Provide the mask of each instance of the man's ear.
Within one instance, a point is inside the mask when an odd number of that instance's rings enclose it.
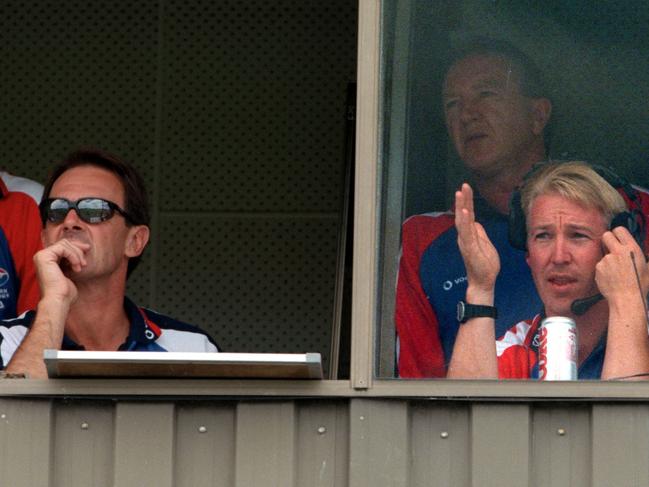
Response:
[[[541,135],[550,119],[552,110],[552,102],[547,98],[536,98],[532,100],[532,113],[533,123],[532,130],[535,135]]]
[[[139,225],[131,227],[130,226],[125,247],[125,255],[130,258],[138,256],[143,252],[149,240],[150,234],[150,230],[148,226],[144,225]]]

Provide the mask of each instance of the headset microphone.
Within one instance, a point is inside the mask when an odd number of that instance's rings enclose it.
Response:
[[[577,316],[580,316],[584,314],[594,305],[604,298],[600,292],[592,296],[575,300],[571,305],[571,312]]]

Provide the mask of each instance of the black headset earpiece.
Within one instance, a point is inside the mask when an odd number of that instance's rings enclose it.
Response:
[[[644,227],[644,216],[638,209],[633,209],[629,211],[622,212],[614,216],[608,228],[611,230],[617,227],[622,227],[626,228],[636,241],[640,247],[640,248],[644,250],[644,242],[645,238]]]
[[[508,228],[508,238],[512,247],[521,250],[527,250],[527,231],[525,214],[522,205],[520,190],[517,188],[511,195],[509,203]],[[521,185],[527,180],[549,161],[544,161],[534,165],[523,178]],[[553,162],[561,162],[559,161],[550,161]]]

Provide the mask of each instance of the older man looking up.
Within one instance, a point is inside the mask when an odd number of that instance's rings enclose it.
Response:
[[[551,102],[545,95],[540,71],[526,55],[507,42],[479,39],[468,43],[454,53],[444,80],[442,97],[447,130],[456,152],[464,164],[477,191],[475,206],[476,219],[481,222],[501,257],[503,270],[496,283],[499,317],[496,323],[496,335],[503,333],[511,323],[529,316],[540,304],[522,251],[511,248],[507,239],[507,207],[510,195],[533,165],[546,158],[545,130],[551,115]],[[457,246],[453,214],[448,212],[413,216],[405,222],[402,229],[402,252],[398,277],[395,320],[399,339],[399,376],[404,377],[444,377],[458,328],[456,305],[466,294],[466,271]]]

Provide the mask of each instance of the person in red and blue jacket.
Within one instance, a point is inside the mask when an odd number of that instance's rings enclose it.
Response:
[[[38,206],[42,196],[43,188],[38,182],[12,175],[5,171],[0,171],[0,319],[12,318],[36,307],[39,299],[39,291],[33,259],[35,253],[42,248],[41,237],[41,225]]]

